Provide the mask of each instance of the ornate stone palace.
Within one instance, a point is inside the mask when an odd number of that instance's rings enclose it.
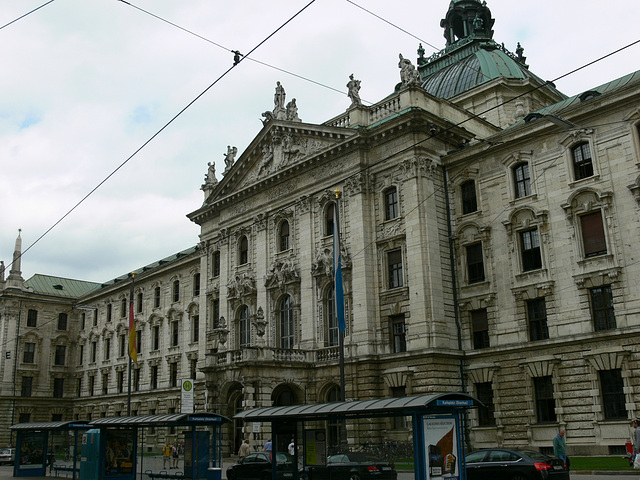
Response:
[[[474,448],[492,445],[550,447],[557,428],[566,428],[569,453],[618,453],[631,433],[630,420],[638,416],[640,352],[640,175],[640,71],[569,98],[530,71],[520,45],[513,54],[492,39],[494,20],[485,1],[453,0],[442,22],[447,47],[427,59],[420,47],[416,63],[400,55],[400,81],[381,102],[365,107],[358,94],[361,82],[351,77],[347,111],[319,125],[301,122],[295,100],[286,103],[283,85],[277,84],[273,111],[264,112],[263,127],[243,153],[229,146],[221,180],[211,164],[202,186],[205,203],[187,216],[202,228],[198,245],[135,271],[134,307],[139,354],[132,372],[132,415],[180,412],[180,379],[194,378],[197,410],[231,415],[251,407],[332,401],[339,397],[338,333],[333,296],[333,190],[339,189],[346,319],[345,348],[346,399],[366,399],[463,390],[478,397],[487,406],[469,414],[469,433]],[[13,263],[0,279],[1,346],[0,445],[10,442],[8,425],[19,422],[94,418],[126,414],[129,274],[100,284],[36,274],[26,281],[22,278],[19,236]],[[268,435],[234,423],[224,433],[233,451],[247,431],[258,444]],[[409,425],[389,431],[390,438],[409,438]],[[165,442],[165,431],[148,434],[146,442]]]

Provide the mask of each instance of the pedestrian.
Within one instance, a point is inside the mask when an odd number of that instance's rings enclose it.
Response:
[[[558,458],[562,459],[567,467],[569,467],[568,463],[568,459],[566,453],[566,446],[565,431],[564,429],[560,429],[557,435],[553,441],[553,445],[554,455]]]
[[[271,452],[272,450],[272,440],[270,439],[265,443],[264,447],[264,451]]]
[[[166,468],[167,461],[169,464],[169,468],[171,468],[171,451],[172,449],[169,442],[167,441],[165,446],[164,446],[162,451],[163,453],[163,468]]]
[[[633,422],[634,429],[633,444],[633,451],[634,455],[640,453],[640,420],[636,418]]]
[[[172,450],[173,464],[172,468],[178,469],[179,465],[179,449],[177,441],[173,444]]]
[[[249,444],[249,439],[246,439],[241,445],[238,452],[238,456],[240,460],[241,460],[247,456],[251,451]]]
[[[288,451],[291,456],[295,455],[296,448],[295,447],[294,439],[292,438],[290,443],[288,446]]]

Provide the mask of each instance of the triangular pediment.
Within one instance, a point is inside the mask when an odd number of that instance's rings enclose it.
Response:
[[[227,166],[222,179],[204,203],[210,204],[233,193],[237,193],[247,188],[256,186],[299,166],[314,157],[334,148],[357,134],[356,130],[352,129],[277,120],[268,122],[247,148],[233,164]]]

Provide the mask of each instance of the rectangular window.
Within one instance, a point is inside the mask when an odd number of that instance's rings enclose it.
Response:
[[[538,298],[528,301],[527,302],[527,312],[529,328],[530,340],[532,341],[548,339],[549,335],[547,323],[546,302],[544,298]]]
[[[154,288],[154,308],[159,308],[160,306],[160,304],[161,290],[159,286]]]
[[[480,242],[466,246],[466,256],[467,264],[468,284],[480,282],[485,280],[483,258],[482,243]]]
[[[125,371],[121,370],[117,372],[116,382],[117,384],[117,389],[118,393],[123,393],[124,389],[124,372]]]
[[[108,373],[104,373],[102,376],[102,391],[103,395],[107,395],[108,393],[109,374]]]
[[[478,412],[479,426],[493,426],[496,424],[495,415],[495,407],[493,397],[493,390],[491,382],[475,383],[476,397],[485,405],[478,408]]]
[[[64,386],[64,379],[62,378],[54,378],[53,391],[53,397],[56,398],[63,398]]]
[[[33,377],[27,376],[23,376],[22,378],[21,391],[21,396],[24,397],[31,397],[32,395]]]
[[[616,322],[615,318],[612,291],[611,286],[607,285],[590,289],[591,312],[595,331],[602,331],[616,328]]]
[[[151,389],[157,389],[158,385],[158,366],[156,365],[152,365],[151,368],[150,374],[151,376],[150,381],[150,385]]]
[[[190,362],[190,378],[193,380],[195,380],[197,373],[197,359],[191,359]]]
[[[79,347],[78,360],[78,365],[83,365],[84,359],[84,345],[80,345]]]
[[[96,343],[95,341],[91,343],[91,363],[95,363],[96,362],[97,350],[97,341]]]
[[[124,357],[126,353],[126,336],[124,335],[120,335],[119,338],[119,355],[120,357]]]
[[[94,309],[93,314],[93,326],[97,326],[98,320],[98,310],[96,309]]]
[[[411,417],[407,416],[393,416],[393,430],[406,430],[409,426],[411,421]],[[397,386],[395,387],[391,387],[391,396],[394,398],[401,398],[406,396],[406,386]],[[356,476],[355,479],[360,478]]]
[[[555,411],[555,401],[553,395],[553,385],[551,376],[545,376],[541,377],[537,377],[533,379],[537,419],[539,423],[555,422],[557,419]]]
[[[85,329],[86,317],[86,313],[83,312],[81,315],[81,329],[83,330]]]
[[[141,369],[137,368],[133,370],[133,387],[134,391],[139,391],[140,387],[140,370]]]
[[[109,361],[110,357],[111,344],[111,340],[110,338],[106,338],[104,342],[104,359]]]
[[[140,292],[137,295],[137,313],[142,313],[143,311],[143,294],[144,293]]]
[[[170,366],[170,387],[175,387],[177,386],[178,372],[177,363],[171,363]]]
[[[212,272],[212,276],[216,277],[220,275],[220,259],[221,259],[219,251],[214,251],[212,257],[212,261],[213,265]]]
[[[159,348],[159,340],[160,336],[159,333],[160,327],[157,325],[153,327],[153,344],[152,346],[154,351],[158,350]]]
[[[129,310],[127,300],[126,298],[122,298],[121,301],[121,317],[123,318],[127,317],[128,312]]]
[[[18,423],[29,423],[30,421],[30,413],[20,413],[18,419]]]
[[[59,313],[58,318],[58,322],[57,329],[60,330],[66,331],[67,329],[68,317],[67,313]]]
[[[219,299],[214,299],[212,302],[212,310],[213,324],[213,328],[217,328],[220,316],[220,303]]]
[[[56,345],[55,351],[54,364],[55,365],[60,366],[65,365],[66,350],[66,346],[62,345]]]
[[[107,304],[106,316],[106,320],[107,322],[111,322],[112,320],[112,306],[111,304]]]
[[[605,370],[599,371],[600,383],[602,398],[603,411],[605,419],[627,419],[628,415],[626,410],[624,393],[623,389],[624,385],[620,368],[611,370]]]
[[[388,268],[389,282],[388,284],[390,289],[394,288],[403,287],[403,272],[402,253],[400,249],[387,252]]]
[[[179,324],[177,321],[173,321],[171,325],[171,329],[172,333],[171,338],[171,346],[178,346],[179,340]]]
[[[575,179],[578,180],[593,176],[593,166],[589,143],[586,142],[573,147],[572,151],[574,166]]]
[[[194,343],[199,341],[199,315],[194,315],[190,318],[192,318],[192,332],[193,332],[192,336],[192,340]]]
[[[391,324],[392,324],[393,346],[393,353],[399,353],[407,351],[406,342],[406,327],[404,314],[396,317],[392,317]]]
[[[398,217],[398,201],[397,188],[393,187],[386,190],[385,195],[385,220],[389,221],[394,219]]]
[[[529,167],[528,163],[520,163],[513,168],[514,181],[515,185],[515,194],[516,198],[521,198],[527,196],[531,194],[531,183]]]
[[[173,282],[173,302],[178,302],[180,299],[180,284],[178,280],[177,280]]]
[[[27,315],[27,326],[30,327],[36,327],[37,325],[37,317],[38,313],[37,310],[29,309]]]
[[[542,263],[540,245],[538,232],[537,228],[522,232],[520,232],[522,260],[523,272],[539,269],[542,267]]]
[[[79,397],[82,395],[82,378],[77,378],[76,387],[76,396]]]
[[[487,309],[471,310],[471,318],[473,338],[473,345],[474,349],[490,348]]]
[[[200,295],[200,274],[198,273],[193,276],[193,296],[196,297]]]
[[[95,383],[95,376],[89,376],[89,396],[93,396],[94,395]]]
[[[63,415],[61,414],[52,414],[51,421],[55,422],[60,421],[62,421],[63,417]]]
[[[600,211],[597,211],[592,213],[580,216],[581,228],[584,252],[586,258],[599,255],[606,254],[607,250],[605,235],[603,224],[602,215]]]
[[[136,350],[137,354],[141,354],[142,352],[142,332],[141,330],[137,330],[136,333]]]
[[[462,210],[463,215],[475,212],[477,211],[477,203],[475,183],[472,179],[461,184]]]
[[[34,363],[35,357],[35,348],[36,344],[34,343],[25,343],[24,346],[23,359],[23,363]]]

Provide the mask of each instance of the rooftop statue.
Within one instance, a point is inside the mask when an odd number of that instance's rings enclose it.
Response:
[[[294,98],[287,104],[286,109],[286,118],[288,121],[301,122],[301,120],[298,115],[298,109],[296,103],[296,99]]]
[[[286,112],[285,103],[286,93],[283,87],[278,80],[276,87],[274,95],[274,104],[273,117],[276,119],[286,119]]]
[[[348,96],[351,100],[351,106],[361,105],[361,100],[359,94],[360,87],[361,81],[355,79],[353,74],[349,76],[350,80],[346,85],[348,89]]]
[[[419,85],[421,82],[421,78],[419,73],[409,59],[404,58],[402,54],[399,54],[399,60],[398,67],[400,68],[400,72],[402,87],[405,87],[411,85]]]
[[[237,147],[233,146],[235,147],[228,146],[227,148],[227,152],[228,153],[224,154],[225,159],[224,159],[226,167],[224,172],[225,174],[232,168],[233,164],[235,161],[235,157],[237,153]]]

